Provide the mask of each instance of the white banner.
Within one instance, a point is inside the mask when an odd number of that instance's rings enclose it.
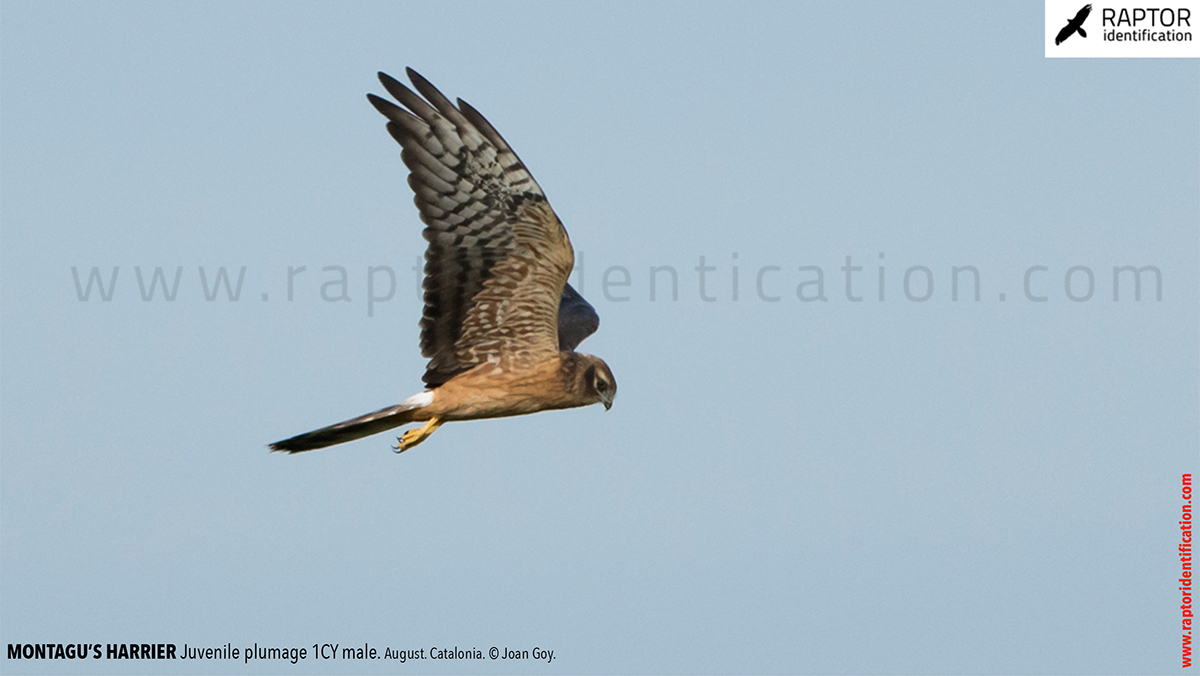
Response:
[[[1129,2],[1101,2],[1087,3],[1080,0],[1045,0],[1045,58],[1200,58],[1200,0],[1167,0],[1161,3],[1144,0]]]

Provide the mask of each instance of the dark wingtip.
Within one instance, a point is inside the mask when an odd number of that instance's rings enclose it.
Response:
[[[386,115],[385,108],[390,102],[374,94],[368,93],[367,96],[369,102],[381,113]]]
[[[406,67],[406,74],[415,87],[424,94],[424,89],[427,88],[437,90],[430,82],[419,73],[410,67]]]
[[[400,97],[395,93],[399,90],[405,90],[407,89],[405,85],[396,79],[384,72],[380,71],[377,75],[381,83],[388,92],[399,99]]]

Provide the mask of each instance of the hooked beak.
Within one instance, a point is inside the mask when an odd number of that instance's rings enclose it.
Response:
[[[604,406],[606,411],[610,410],[612,406],[613,402],[613,397],[611,392],[607,393],[601,395],[601,401]]]

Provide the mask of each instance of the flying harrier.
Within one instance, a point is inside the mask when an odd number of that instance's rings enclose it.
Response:
[[[1087,4],[1077,12],[1074,18],[1068,21],[1067,25],[1062,28],[1057,35],[1054,43],[1058,45],[1070,37],[1077,31],[1081,37],[1086,38],[1087,34],[1082,27],[1082,25],[1091,12],[1092,4]]]
[[[617,382],[603,360],[573,349],[598,328],[599,319],[591,305],[566,282],[573,266],[573,250],[566,231],[535,180],[502,137],[480,113],[459,98],[457,107],[410,67],[407,73],[419,95],[385,73],[378,73],[384,88],[404,107],[370,94],[367,99],[388,119],[387,129],[400,145],[428,243],[424,273],[424,312],[420,323],[422,356],[430,358],[423,379],[427,389],[394,406],[271,444],[271,450],[295,453],[350,441],[413,422],[426,423],[399,436],[397,452],[419,444],[445,422],[509,416],[602,403],[611,408]]]

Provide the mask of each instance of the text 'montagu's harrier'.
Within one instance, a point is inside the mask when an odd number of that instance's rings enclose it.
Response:
[[[272,450],[296,453],[354,440],[412,422],[424,422],[424,426],[406,431],[398,440],[398,452],[416,446],[445,422],[517,415],[602,403],[611,408],[617,385],[607,364],[595,356],[574,352],[575,347],[598,328],[599,319],[591,305],[566,282],[575,261],[568,235],[537,183],[503,138],[481,114],[459,98],[457,107],[414,70],[406,70],[421,97],[383,72],[378,75],[384,87],[404,108],[372,94],[367,98],[389,121],[386,128],[402,147],[401,159],[410,170],[409,180],[425,229],[424,310],[420,325],[422,354],[429,359],[423,380],[428,388],[397,405],[271,444]]]

